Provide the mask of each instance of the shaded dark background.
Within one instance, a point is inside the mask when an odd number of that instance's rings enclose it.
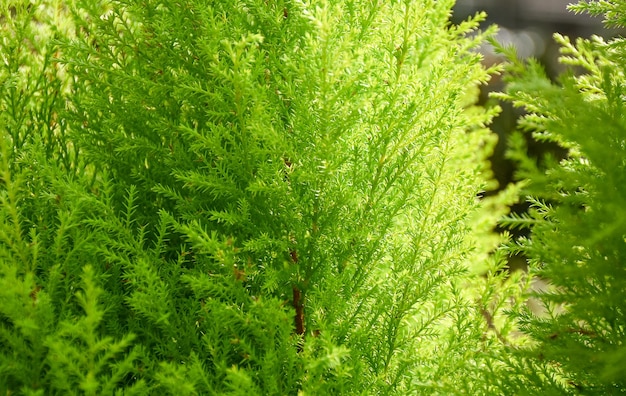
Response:
[[[555,79],[566,68],[558,62],[559,48],[552,37],[555,32],[568,36],[573,41],[579,37],[588,38],[593,35],[609,38],[624,33],[617,30],[608,30],[603,25],[601,17],[592,17],[587,14],[576,14],[567,10],[567,5],[578,0],[457,0],[451,21],[458,23],[479,11],[487,11],[488,17],[484,27],[494,24],[500,26],[496,39],[502,44],[515,46],[519,57],[524,58],[532,57],[538,59],[545,69],[549,77]],[[491,160],[493,173],[502,189],[515,180],[515,164],[505,158],[508,138],[515,129],[517,120],[522,115],[523,109],[514,109],[509,103],[498,103],[502,109],[500,116],[494,120],[491,129],[500,137]],[[567,153],[557,146],[538,142],[527,135],[528,154],[539,162],[547,154],[560,159]],[[482,87],[481,104],[487,104],[496,100],[489,98],[489,92],[502,91],[504,87],[500,76],[494,76],[488,86]],[[526,268],[526,260],[522,256],[509,257],[508,264],[509,270],[522,270]],[[486,44],[481,49],[487,64],[504,61]],[[512,212],[521,213],[528,210],[528,203],[521,202],[511,208]],[[527,234],[529,230],[507,230],[516,237]]]
[[[567,5],[578,0],[457,0],[453,15],[453,21],[458,22],[479,11],[486,11],[488,15],[487,25],[496,24],[501,28],[497,39],[504,44],[512,44],[516,46],[521,57],[527,57],[532,56],[543,60],[550,75],[562,71],[562,67],[557,63],[558,47],[552,38],[553,33],[557,32],[572,37],[588,37],[595,34],[605,37],[617,34],[617,31],[608,31],[602,26],[602,17],[592,17],[586,14],[576,14],[567,10]]]
[[[558,63],[559,47],[552,37],[555,32],[568,36],[573,40],[578,37],[588,38],[592,35],[598,35],[606,38],[620,34],[615,30],[607,30],[603,26],[601,17],[592,17],[587,14],[577,14],[567,10],[567,5],[577,0],[457,0],[452,19],[456,24],[479,11],[486,11],[489,16],[484,26],[495,24],[500,27],[496,39],[502,44],[515,46],[521,58],[533,57],[540,60],[550,78],[556,78],[565,68]],[[493,172],[502,188],[512,181],[514,177],[515,165],[506,159],[504,155],[507,144],[507,138],[515,128],[516,121],[523,110],[513,108],[505,103],[499,103],[503,110],[501,115],[496,119],[491,127],[499,135],[499,141],[492,159]],[[557,147],[537,142],[528,137],[529,155],[539,159],[548,152],[558,157],[565,154]],[[495,76],[489,85],[484,87],[481,98],[482,104],[489,102],[489,91],[501,91],[504,87],[499,77]],[[485,62],[490,63],[503,61],[486,45],[481,51],[485,54]],[[523,211],[526,205],[522,204],[514,211]]]

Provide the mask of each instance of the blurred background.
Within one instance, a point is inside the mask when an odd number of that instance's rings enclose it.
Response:
[[[479,11],[487,11],[488,17],[485,26],[495,24],[500,27],[496,39],[502,44],[515,46],[519,56],[523,58],[532,57],[539,59],[544,66],[548,75],[554,79],[565,69],[558,62],[559,48],[552,37],[555,32],[574,38],[581,37],[588,38],[594,34],[608,38],[621,32],[604,28],[601,17],[592,17],[586,14],[576,14],[568,10],[567,5],[578,0],[457,0],[452,19],[456,24]],[[512,108],[508,105],[500,103],[503,108],[502,114],[495,121],[491,128],[499,135],[499,142],[492,160],[494,174],[503,187],[513,179],[514,165],[504,158],[507,138],[515,127],[516,121],[521,114],[521,110]],[[539,158],[548,151],[557,156],[565,154],[556,147],[535,142],[529,139],[529,152]],[[484,87],[481,100],[483,104],[489,101],[488,92],[502,90],[504,86],[496,75],[488,86]],[[502,62],[487,45],[481,49],[485,57],[485,63]],[[517,209],[523,210],[523,206]]]
[[[497,24],[501,28],[497,39],[505,44],[512,44],[516,46],[521,57],[533,56],[544,61],[549,72],[556,72],[560,70],[556,61],[557,49],[551,35],[556,32],[572,37],[588,37],[593,34],[605,36],[613,33],[604,30],[601,17],[591,17],[586,14],[576,14],[567,10],[567,5],[577,0],[457,0],[453,17],[456,23],[481,10],[488,12],[488,24]]]
[[[519,57],[524,58],[532,57],[538,59],[543,65],[548,75],[554,80],[565,68],[558,63],[559,49],[553,38],[553,33],[559,33],[570,37],[573,41],[578,37],[588,38],[593,35],[609,38],[624,33],[619,31],[606,29],[603,25],[601,17],[592,17],[586,14],[575,14],[567,9],[568,4],[577,2],[577,0],[457,0],[452,19],[453,22],[458,23],[479,11],[487,11],[488,17],[485,26],[495,24],[500,27],[496,40],[502,44],[515,46]],[[492,130],[498,134],[499,140],[491,161],[494,174],[501,188],[514,181],[515,164],[505,158],[508,137],[515,129],[517,120],[522,114],[522,109],[514,109],[509,104],[498,103],[502,108],[502,113],[491,126]],[[531,136],[527,136],[528,153],[539,161],[548,152],[556,158],[561,158],[567,153],[557,146],[534,141]],[[489,98],[489,92],[503,90],[504,86],[499,76],[494,76],[489,84],[482,89],[481,104],[496,101]],[[504,61],[495,54],[490,46],[484,46],[481,50],[485,58],[485,64]],[[525,260],[521,257],[509,257],[509,268],[513,270],[526,268]],[[512,211],[520,213],[527,210],[528,206],[524,201],[513,207]],[[515,230],[512,234],[516,235],[525,234],[527,230]]]

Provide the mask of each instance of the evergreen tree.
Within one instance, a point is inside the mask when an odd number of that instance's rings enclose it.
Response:
[[[528,111],[520,123],[521,129],[532,133],[536,139],[556,143],[568,151],[565,159],[547,158],[540,164],[527,156],[522,134],[516,135],[510,155],[520,163],[519,177],[523,179],[531,210],[526,216],[510,216],[504,222],[513,227],[530,228],[530,236],[518,239],[509,249],[515,254],[521,253],[528,257],[530,275],[549,283],[548,289],[531,294],[544,305],[545,312],[538,315],[527,308],[519,313],[520,328],[530,336],[531,343],[520,351],[523,359],[514,366],[521,376],[518,383],[521,390],[530,382],[543,389],[541,394],[622,394],[626,391],[625,306],[626,297],[625,236],[626,205],[624,147],[626,137],[624,60],[626,55],[623,37],[606,42],[598,36],[573,42],[558,34],[554,36],[561,45],[561,63],[577,68],[564,73],[556,83],[551,83],[536,60],[525,63],[516,60],[510,51],[509,82],[504,98]],[[618,1],[580,2],[570,8],[576,12],[586,11],[595,15],[604,14],[607,26],[623,28],[626,15],[626,4]],[[531,370],[542,374],[528,377]]]
[[[252,0],[142,0],[61,2],[40,0],[26,6],[3,2],[3,50],[1,107],[2,147],[0,199],[0,389],[9,394],[409,394],[494,393],[482,375],[492,356],[502,350],[512,328],[501,312],[516,286],[498,270],[499,258],[485,259],[498,240],[481,238],[492,226],[502,207],[481,203],[478,196],[487,188],[485,158],[494,140],[485,126],[496,111],[474,107],[478,85],[490,78],[475,50],[486,34],[475,33],[482,13],[458,26],[448,23],[452,1],[421,0],[392,2]]]

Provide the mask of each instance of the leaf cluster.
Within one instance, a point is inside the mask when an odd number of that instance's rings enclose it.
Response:
[[[520,124],[521,129],[532,133],[536,138],[556,143],[568,151],[563,160],[552,159],[540,166],[527,156],[524,137],[517,135],[513,142],[510,154],[520,165],[519,177],[526,180],[525,192],[529,197],[531,209],[527,215],[507,217],[504,223],[512,227],[524,227],[530,229],[530,237],[520,238],[510,251],[526,255],[530,262],[532,275],[549,284],[548,289],[533,293],[545,308],[541,315],[526,310],[520,314],[521,327],[535,341],[524,353],[533,363],[549,367],[561,378],[560,391],[585,394],[618,394],[624,391],[624,373],[621,363],[624,359],[624,297],[626,277],[623,264],[626,251],[625,234],[624,148],[626,125],[624,109],[625,88],[622,37],[605,42],[602,38],[579,39],[574,43],[564,36],[554,35],[561,47],[561,63],[581,68],[584,73],[565,72],[556,83],[551,83],[536,61],[525,63],[512,59],[509,68],[509,83],[502,97],[527,111]],[[597,2],[582,2],[570,8],[595,14],[604,13],[608,25],[620,25],[626,9],[621,2],[601,1]]]
[[[412,394],[488,393],[494,389],[481,377],[489,350],[501,349],[510,327],[500,313],[507,304],[501,276],[479,277],[475,271],[494,244],[476,244],[480,236],[496,217],[483,213],[477,196],[488,187],[485,158],[494,142],[485,126],[496,112],[474,107],[476,86],[490,78],[474,50],[490,32],[476,32],[482,13],[455,27],[448,22],[452,1],[400,1],[390,2],[253,0],[211,1],[117,0],[60,2],[40,0],[36,6],[8,6],[1,23],[9,28],[3,43],[16,47],[2,67],[0,258],[0,389],[15,394]]]

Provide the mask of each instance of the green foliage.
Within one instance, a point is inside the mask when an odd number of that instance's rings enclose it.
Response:
[[[520,123],[523,130],[532,132],[536,138],[557,143],[567,150],[567,156],[561,160],[547,158],[540,166],[527,156],[523,138],[517,135],[510,155],[521,163],[519,177],[528,180],[525,190],[531,205],[530,213],[522,217],[509,217],[505,222],[514,227],[528,227],[531,232],[530,238],[522,238],[510,249],[527,255],[531,267],[531,274],[549,283],[548,289],[533,294],[544,304],[545,312],[540,315],[527,309],[521,312],[519,318],[522,330],[531,336],[533,342],[523,353],[529,361],[524,364],[541,366],[553,373],[534,379],[539,385],[551,375],[559,377],[553,393],[594,394],[621,394],[626,391],[624,364],[626,357],[624,303],[626,296],[626,274],[624,264],[626,252],[626,204],[624,146],[626,138],[624,56],[624,40],[618,37],[607,42],[598,37],[577,40],[574,45],[564,36],[554,35],[562,47],[561,63],[578,67],[581,73],[566,72],[557,83],[551,83],[539,65],[532,61],[526,64],[514,60],[509,69],[509,84],[503,97],[528,111]],[[622,2],[602,1],[572,6],[575,11],[587,10],[595,14],[603,12],[609,25],[623,25],[626,7]]]
[[[12,49],[2,65],[0,258],[0,389],[8,394],[492,394],[496,389],[483,378],[486,368],[497,374],[505,367],[489,363],[510,339],[514,327],[502,313],[519,287],[501,272],[501,257],[485,258],[498,240],[482,239],[503,209],[502,203],[482,204],[477,197],[487,187],[485,159],[494,141],[485,126],[496,112],[475,107],[476,86],[490,77],[474,51],[486,34],[473,34],[484,14],[453,27],[448,21],[453,1],[355,2],[148,0],[54,2],[44,0],[20,6],[4,2],[2,45]]]

